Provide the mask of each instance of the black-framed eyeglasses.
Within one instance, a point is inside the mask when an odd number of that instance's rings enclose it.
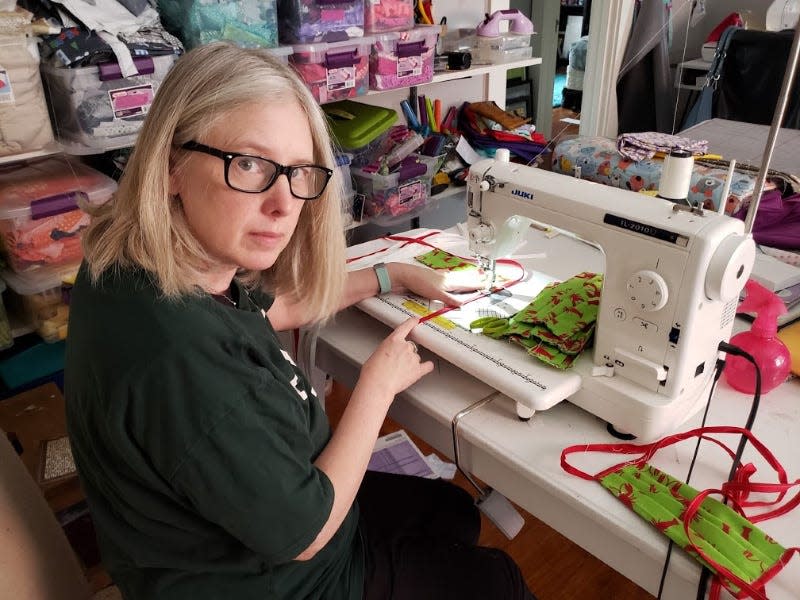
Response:
[[[292,196],[304,200],[313,200],[322,195],[333,173],[331,169],[319,165],[303,164],[286,166],[260,156],[224,151],[190,140],[182,145],[182,149],[201,152],[223,159],[225,183],[232,189],[247,193],[261,193],[269,189],[277,180],[281,174],[286,175]]]

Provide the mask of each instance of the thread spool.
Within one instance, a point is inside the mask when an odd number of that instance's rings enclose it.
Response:
[[[688,151],[680,149],[674,149],[665,158],[659,185],[658,196],[665,199],[675,202],[687,201],[693,167],[693,155]]]

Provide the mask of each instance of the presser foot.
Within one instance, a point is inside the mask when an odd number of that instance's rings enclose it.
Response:
[[[523,421],[527,421],[532,418],[536,411],[526,406],[516,402],[516,410],[519,420]]]

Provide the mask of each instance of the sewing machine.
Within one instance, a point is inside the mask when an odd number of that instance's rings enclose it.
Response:
[[[719,343],[730,339],[739,295],[752,269],[756,247],[739,220],[635,193],[512,163],[500,151],[498,160],[479,161],[470,167],[467,195],[469,249],[491,271],[495,260],[513,253],[531,225],[548,226],[599,247],[605,255],[604,283],[598,314],[592,358],[585,352],[563,376],[581,376],[581,386],[567,400],[609,422],[617,431],[632,434],[647,441],[674,430],[703,407],[712,386]],[[565,399],[544,391],[533,400],[516,400],[518,415],[526,418]]]

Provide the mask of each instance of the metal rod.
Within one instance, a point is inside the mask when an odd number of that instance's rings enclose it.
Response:
[[[800,20],[799,18],[795,28],[793,43],[789,55],[783,81],[764,152],[761,167],[756,182],[751,203],[745,219],[745,234],[752,231],[756,215],[766,181],[769,166],[788,101],[791,88],[797,70],[798,58],[800,54]]]
[[[488,492],[481,487],[471,476],[467,471],[462,468],[460,460],[460,449],[458,435],[458,426],[461,419],[473,411],[489,403],[496,397],[497,393],[493,392],[492,394],[479,400],[458,412],[453,418],[451,423],[453,442],[455,463],[458,469],[475,488],[481,497],[485,497]]]

